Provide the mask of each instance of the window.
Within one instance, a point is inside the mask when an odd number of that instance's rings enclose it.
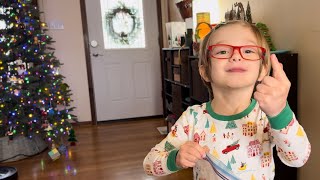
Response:
[[[102,24],[103,28],[104,44],[105,49],[141,48],[145,48],[145,35],[143,13],[143,9],[142,0],[101,0]]]

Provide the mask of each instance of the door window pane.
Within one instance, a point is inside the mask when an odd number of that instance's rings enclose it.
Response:
[[[142,0],[101,0],[102,23],[103,27],[104,45],[105,49],[111,49],[134,48],[145,48],[145,35],[143,13],[143,9]]]

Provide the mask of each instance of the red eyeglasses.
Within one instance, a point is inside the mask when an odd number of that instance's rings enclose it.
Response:
[[[246,60],[249,60],[253,61],[263,59],[265,55],[266,51],[266,49],[262,47],[258,46],[250,45],[239,46],[235,46],[224,44],[216,44],[208,47],[208,49],[212,58],[221,59],[228,59],[232,57],[234,53],[235,50],[238,50],[242,58]]]

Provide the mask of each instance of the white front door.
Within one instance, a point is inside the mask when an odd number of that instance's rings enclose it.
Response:
[[[98,121],[122,119],[158,115],[162,114],[161,83],[161,76],[160,53],[158,38],[159,37],[156,0],[141,0],[141,5],[142,9],[139,9],[139,0],[85,0],[89,34],[90,51],[97,117]]]

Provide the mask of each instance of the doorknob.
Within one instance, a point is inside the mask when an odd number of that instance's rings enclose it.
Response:
[[[93,53],[92,55],[95,57],[102,56],[103,56],[103,54]]]
[[[96,40],[92,40],[90,43],[91,47],[96,48],[98,46],[98,42]]]

